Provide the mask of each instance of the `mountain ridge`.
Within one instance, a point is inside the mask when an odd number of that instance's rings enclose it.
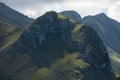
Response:
[[[83,23],[88,24],[92,26],[94,30],[96,30],[99,35],[104,42],[104,45],[105,43],[107,49],[108,49],[109,54],[112,64],[113,69],[118,76],[120,74],[119,69],[119,65],[117,64],[120,64],[120,63],[119,61],[115,61],[117,60],[115,59],[120,60],[119,57],[116,57],[120,55],[119,52],[120,54],[120,45],[119,47],[120,42],[119,44],[120,36],[119,38],[120,32],[120,23],[108,17],[104,14],[99,14],[95,16],[90,16],[83,18]],[[110,50],[109,52],[109,48],[113,50],[112,51]],[[113,55],[114,53],[114,57]]]
[[[17,26],[25,29],[26,28],[30,26],[30,25],[34,20],[31,18],[29,18],[21,13],[13,9],[12,9],[6,5],[4,3],[0,2],[0,20],[9,24],[14,25],[12,26]]]

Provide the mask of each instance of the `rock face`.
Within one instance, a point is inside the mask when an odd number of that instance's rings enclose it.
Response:
[[[120,23],[112,19],[111,19],[104,14],[102,13],[100,14],[99,14],[95,16],[88,16],[82,19],[82,23],[87,24],[93,27],[94,31],[95,29],[99,35],[108,49],[109,53],[110,53],[110,57],[112,64],[113,70],[114,68],[115,73],[120,74],[119,68],[120,69],[119,65],[120,63],[119,61],[120,57],[119,59],[120,53],[119,55],[120,51],[120,36],[119,38],[120,32]],[[109,50],[110,48],[110,52]],[[112,52],[111,50],[112,48]]]
[[[64,19],[60,18],[58,14],[57,16],[57,13],[53,12],[49,12],[45,14],[41,17],[36,20],[27,31],[25,31],[21,37],[18,41],[18,42],[15,43],[15,49],[17,44],[18,46],[18,48],[17,48],[20,53],[29,53],[35,62],[36,62],[37,66],[39,65],[42,66],[42,64],[45,65],[44,63],[50,64],[53,60],[55,60],[55,58],[59,57],[64,55],[64,52],[67,48],[67,44],[66,46],[67,42],[70,46],[71,45],[70,42],[70,32],[73,28],[75,25],[67,19],[68,18]],[[33,55],[33,53],[35,54],[37,55]],[[68,47],[70,47],[69,45]],[[22,47],[22,51],[21,49]],[[52,59],[53,57],[54,59]]]
[[[100,37],[103,41],[106,47],[110,54],[110,59],[112,63],[112,68],[114,69],[115,73],[120,74],[119,68],[120,69],[119,65],[120,63],[119,61],[120,57],[119,59],[120,53],[119,55],[120,51],[120,44],[119,40],[120,42],[120,36],[119,38],[120,32],[120,23],[112,19],[111,19],[108,17],[103,13],[102,13],[100,14],[99,14],[95,16],[87,16],[82,19],[78,17],[81,23],[89,25],[98,33]],[[72,12],[69,12],[69,14],[72,14]],[[75,16],[74,14],[70,16]],[[72,18],[69,16],[68,16],[68,17]],[[112,48],[112,52],[111,50]]]
[[[88,73],[86,77],[85,76],[85,80],[96,80],[94,79],[98,80],[102,79],[103,80],[112,79],[114,78],[110,78],[108,75],[108,74],[112,76],[111,73],[111,71],[109,71],[111,67],[110,66],[108,55],[108,54],[102,42],[97,34],[92,28],[88,26],[84,26],[84,27],[79,28],[81,29],[76,29],[79,31],[75,31],[76,37],[74,40],[77,41],[78,46],[78,50],[82,53],[84,53],[83,56],[84,54],[84,59],[82,60],[85,60],[90,66],[87,73]],[[99,73],[97,74],[94,73]],[[105,77],[103,78],[100,77]]]
[[[38,18],[21,36],[16,42],[1,52],[0,57],[1,55],[0,61],[2,61],[0,65],[0,74],[13,80],[65,80],[73,80],[77,79],[84,80],[114,80],[114,75],[112,72],[110,62],[108,57],[108,53],[102,41],[94,30],[90,27],[86,25],[82,24],[76,24],[76,22],[71,21],[69,18],[61,14],[59,14],[55,13],[57,12],[51,11]],[[69,74],[67,76],[63,75],[63,73]]]
[[[3,3],[0,2],[0,21],[2,21],[14,26],[17,26],[21,28],[27,28],[29,25],[30,27],[30,25],[33,21],[33,19],[31,19],[24,15],[10,8]]]
[[[120,43],[119,40],[120,42],[120,36],[119,38],[120,32],[120,26],[119,28],[120,24],[120,23],[119,23],[116,21],[111,19],[104,14],[102,13],[100,14],[99,14],[95,16],[88,16],[84,18],[83,18],[82,22],[91,26],[97,31],[101,38],[104,42],[106,45],[107,46],[109,47],[118,53],[120,53],[120,45],[119,47]]]
[[[68,11],[64,11],[60,13],[64,15],[66,16],[79,22],[81,22],[81,16],[75,11],[72,10]]]

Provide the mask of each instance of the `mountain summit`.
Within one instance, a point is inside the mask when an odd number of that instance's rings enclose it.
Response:
[[[68,10],[70,11],[64,11],[60,13],[66,16],[79,22],[81,22],[81,17],[77,12],[73,10]]]

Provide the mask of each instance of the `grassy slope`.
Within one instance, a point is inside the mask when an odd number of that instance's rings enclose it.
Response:
[[[32,72],[34,73],[25,80],[80,80],[85,76],[80,72],[83,70],[88,68],[89,66],[89,64],[88,64],[81,59],[78,58],[80,53],[78,52],[76,52],[72,54],[68,54],[67,52],[67,56],[66,54],[63,58],[59,58],[54,62],[53,63],[50,68],[42,68],[38,69],[34,72]],[[81,76],[78,76],[79,75]]]
[[[120,65],[119,67],[120,63],[120,55],[116,52],[110,48],[108,48],[108,52],[110,53],[109,56],[111,60],[113,70],[114,70],[116,77],[120,76]]]
[[[22,29],[15,27],[4,22],[0,22],[0,51],[4,49],[16,41],[22,33],[24,31]]]

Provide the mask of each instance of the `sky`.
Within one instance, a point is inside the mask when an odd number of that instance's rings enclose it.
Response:
[[[44,14],[45,12],[50,11],[55,11],[59,12],[67,10],[74,10],[78,12],[82,17],[90,15],[95,15],[100,13],[104,13],[110,17],[120,22],[120,0],[0,0],[0,2],[2,2],[14,9],[32,18],[36,18]]]

